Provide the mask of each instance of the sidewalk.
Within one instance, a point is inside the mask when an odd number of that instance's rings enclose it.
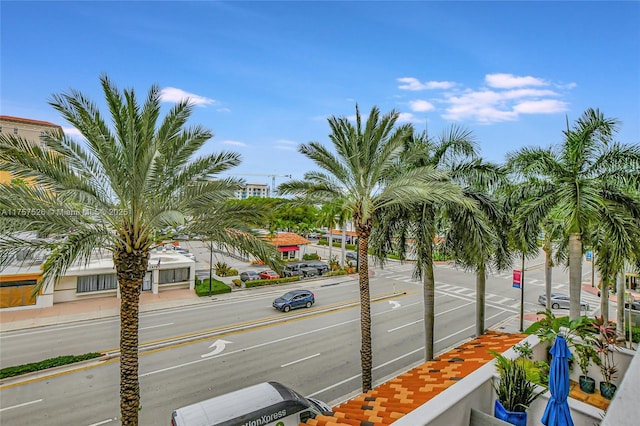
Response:
[[[73,322],[119,316],[120,299],[113,297],[98,298],[55,304],[51,307],[44,308],[8,310],[4,309],[0,312],[0,331],[8,331],[48,325],[53,325]],[[143,292],[140,297],[140,312],[144,312],[210,302],[210,298],[206,297],[201,298],[197,296],[193,290],[182,289],[164,291],[157,294]]]

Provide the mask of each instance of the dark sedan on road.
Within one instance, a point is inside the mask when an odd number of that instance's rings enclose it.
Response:
[[[288,312],[293,309],[304,307],[309,308],[315,303],[315,298],[313,292],[306,290],[293,290],[274,300],[273,303],[273,307],[284,312]]]
[[[570,307],[570,299],[569,295],[562,293],[551,293],[551,308],[554,309],[560,309],[558,308],[569,309]],[[541,305],[546,306],[546,294],[539,294],[538,301]],[[581,301],[580,305],[580,309],[583,310],[588,311],[589,307],[588,303]]]

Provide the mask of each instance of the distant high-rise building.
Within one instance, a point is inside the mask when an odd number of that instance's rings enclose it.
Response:
[[[7,133],[15,135],[25,139],[35,144],[41,144],[41,137],[45,132],[52,131],[62,131],[61,126],[49,122],[24,118],[2,115],[0,115],[0,133]],[[0,183],[9,183],[13,178],[9,172],[0,170]]]

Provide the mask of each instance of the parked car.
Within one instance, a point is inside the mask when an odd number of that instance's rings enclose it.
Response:
[[[282,276],[287,277],[299,276],[306,277],[310,277],[318,275],[320,273],[317,267],[308,265],[307,263],[297,262],[293,262],[288,264],[283,268]]]
[[[570,309],[570,299],[569,295],[562,293],[551,293],[551,309],[558,309],[560,308],[565,309]],[[539,294],[538,301],[541,305],[546,306],[546,294]],[[589,304],[583,301],[580,302],[581,310],[589,310]]]
[[[240,274],[240,280],[244,282],[247,281],[260,279],[260,278],[259,274],[255,271],[245,271]]]
[[[196,259],[195,255],[189,252],[188,250],[184,249],[176,249],[175,252],[179,253],[192,260],[196,261]]]
[[[284,312],[288,312],[289,310],[303,307],[310,308],[315,302],[314,294],[310,291],[306,290],[293,290],[286,293],[273,301],[273,307]]]
[[[631,310],[633,310],[640,311],[640,300],[633,300],[635,301],[631,302]],[[629,302],[625,302],[625,309],[629,309]]]
[[[316,268],[318,272],[319,276],[330,270],[329,265],[325,262],[317,260],[309,260],[311,261],[307,261],[307,266],[310,268]]]
[[[358,254],[355,252],[347,252],[346,255],[346,259],[352,261],[356,261],[357,263],[358,258]]]
[[[320,238],[320,234],[316,232],[312,232],[308,234],[308,238],[313,239],[318,239]]]
[[[262,279],[276,279],[280,278],[280,275],[274,271],[272,270],[266,270],[261,272],[260,271],[259,278]]]

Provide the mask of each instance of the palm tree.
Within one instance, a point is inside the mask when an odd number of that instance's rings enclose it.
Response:
[[[373,254],[383,262],[389,252],[396,252],[402,260],[408,257],[407,251],[412,250],[416,261],[413,277],[423,281],[424,322],[425,334],[425,360],[432,360],[434,356],[435,304],[435,277],[433,265],[433,253],[438,224],[438,216],[444,205],[437,206],[427,200],[416,200],[408,205],[395,205],[379,211],[377,216],[378,226],[372,238]],[[437,138],[428,137],[427,132],[412,135],[406,142],[406,151],[399,167],[400,172],[403,168],[415,168],[430,166],[450,172],[454,167],[454,162],[470,161],[477,155],[475,144],[471,133],[467,130],[453,125]],[[447,205],[458,205],[459,199],[452,199]]]
[[[366,123],[362,122],[359,109],[356,105],[355,126],[345,117],[330,117],[328,121],[331,129],[330,137],[335,153],[318,142],[310,142],[299,147],[299,152],[311,159],[322,171],[307,172],[302,180],[289,181],[279,187],[280,193],[304,196],[308,201],[321,203],[338,199],[350,211],[358,239],[359,279],[361,314],[361,342],[362,388],[364,393],[372,388],[372,351],[368,255],[369,241],[374,225],[374,215],[377,210],[392,205],[406,205],[419,199],[438,201],[447,200],[460,195],[460,189],[449,183],[445,174],[428,167],[407,170],[391,179],[404,148],[405,139],[413,133],[410,125],[395,126],[399,115],[395,110],[382,116],[377,106],[372,108]]]
[[[156,230],[185,223],[187,219],[219,224],[228,228],[204,229],[211,239],[227,244],[235,244],[268,260],[275,251],[245,230],[241,216],[216,218],[214,213],[237,214],[237,210],[215,207],[231,196],[241,183],[233,179],[213,180],[208,178],[239,164],[240,158],[236,153],[223,152],[193,159],[194,155],[213,134],[200,126],[184,127],[193,109],[188,101],[178,103],[160,120],[160,87],[153,86],[141,104],[132,89],[121,91],[105,76],[101,76],[100,81],[110,116],[108,121],[90,100],[78,91],[53,96],[50,105],[84,136],[86,142],[78,143],[61,132],[51,133],[43,137],[43,148],[20,137],[4,133],[0,137],[0,168],[33,183],[28,186],[0,185],[0,209],[8,213],[20,209],[38,214],[5,215],[0,218],[0,259],[7,259],[19,251],[35,252],[46,248],[51,251],[43,266],[42,277],[35,291],[55,283],[73,263],[89,263],[96,248],[109,251],[112,255],[121,296],[120,373],[120,393],[121,421],[123,425],[137,425],[140,400],[138,373],[138,314],[141,285],[147,269]],[[64,236],[57,242],[25,237],[22,231],[31,231],[46,235]]]
[[[612,138],[617,129],[618,123],[615,119],[605,118],[599,110],[587,109],[572,127],[564,131],[564,142],[556,149],[525,148],[508,155],[507,160],[511,170],[522,178],[520,215],[527,230],[537,229],[544,219],[553,216],[561,223],[568,240],[569,289],[570,295],[570,319],[580,317],[580,306],[583,246],[582,239],[586,232],[605,215],[611,214],[613,208],[620,208],[633,218],[627,204],[630,188],[636,188],[640,180],[638,173],[640,166],[640,148],[636,145],[627,146],[612,142]]]
[[[455,165],[450,173],[454,182],[462,187],[464,197],[473,201],[473,209],[458,203],[445,203],[441,213],[445,226],[445,246],[448,252],[453,254],[456,263],[474,271],[476,275],[476,336],[485,333],[486,279],[490,269],[501,271],[511,267],[512,258],[508,243],[508,217],[497,191],[504,183],[506,173],[498,166],[478,158],[464,163]]]

